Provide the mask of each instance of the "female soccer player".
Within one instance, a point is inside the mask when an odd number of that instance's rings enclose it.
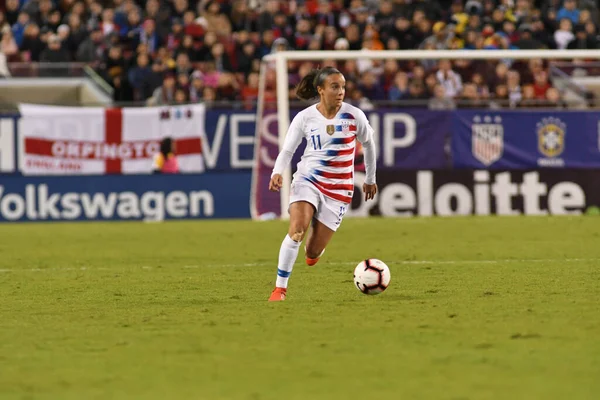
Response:
[[[289,277],[298,254],[300,245],[311,223],[312,229],[305,245],[306,263],[311,266],[316,264],[339,225],[351,202],[354,188],[353,178],[355,143],[356,138],[363,145],[366,174],[366,179],[363,185],[365,200],[373,199],[377,191],[375,176],[376,168],[376,154],[373,139],[373,130],[364,114],[360,109],[343,102],[345,91],[345,77],[334,67],[326,67],[307,74],[297,86],[297,96],[305,101],[318,97],[320,101],[297,114],[291,123],[282,150],[276,160],[269,185],[270,191],[278,191],[282,186],[282,174],[303,138],[307,140],[307,146],[292,181],[289,207],[290,223],[288,232],[280,247],[276,285],[268,301],[285,301]]]

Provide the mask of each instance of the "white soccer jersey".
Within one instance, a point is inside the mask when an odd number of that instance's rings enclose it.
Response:
[[[372,140],[373,130],[363,112],[359,109],[344,102],[334,119],[328,119],[317,110],[316,105],[311,106],[297,114],[291,123],[286,137],[282,153],[286,153],[291,157],[304,137],[307,142],[307,147],[297,167],[297,171],[294,175],[294,182],[305,181],[310,182],[327,197],[346,203],[351,203],[354,186],[354,168],[355,140],[359,140],[363,144]],[[375,170],[374,165],[368,167],[366,183],[375,183]],[[290,161],[286,160],[285,166],[276,164],[273,173],[281,173]]]

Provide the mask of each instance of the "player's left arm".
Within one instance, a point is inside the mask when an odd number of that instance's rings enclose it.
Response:
[[[374,131],[364,113],[360,112],[358,121],[357,138],[363,147],[364,160],[366,177],[363,186],[363,191],[365,194],[365,201],[373,198],[377,192],[376,177],[376,151],[373,137],[374,135]]]

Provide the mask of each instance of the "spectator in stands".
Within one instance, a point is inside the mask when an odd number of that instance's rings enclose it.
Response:
[[[421,43],[420,48],[424,48],[428,44],[432,44],[432,48],[438,50],[444,50],[450,48],[449,44],[453,37],[451,34],[451,30],[447,29],[446,24],[441,21],[437,21],[433,26],[433,35],[430,36]]]
[[[577,8],[576,0],[564,0],[563,7],[557,12],[556,19],[560,21],[563,19],[569,19],[573,25],[579,23],[579,18],[580,12]]]
[[[175,99],[175,95],[176,83],[174,75],[171,73],[166,74],[161,86],[157,87],[153,92],[150,102],[153,105],[164,105],[173,103]]]
[[[371,71],[366,71],[362,76],[359,88],[367,99],[372,100],[385,100],[385,92],[381,84],[377,75]]]
[[[213,61],[218,72],[229,72],[233,70],[229,57],[225,52],[225,46],[221,43],[215,43],[211,48],[209,61]]]
[[[488,99],[490,95],[488,86],[484,80],[482,74],[478,73],[474,73],[472,77],[471,78],[472,83],[475,85],[478,96],[482,99]]]
[[[159,36],[156,30],[156,22],[152,19],[148,19],[144,21],[141,29],[137,31],[137,35],[134,35],[132,39],[133,47],[137,47],[137,45],[141,43],[147,45],[149,53],[154,54],[152,53],[156,52],[161,45],[161,41]]]
[[[175,92],[174,101],[175,99],[174,103],[178,105],[187,104],[189,101],[188,92],[184,89],[186,88],[178,87]]]
[[[258,97],[259,75],[254,72],[248,75],[248,83],[242,87],[241,94],[241,98],[244,102],[244,107],[247,109],[252,109],[254,105],[254,101],[256,101]]]
[[[207,103],[213,102],[217,100],[217,93],[214,87],[204,87],[202,95],[204,103],[205,102],[209,102]]]
[[[514,70],[510,70],[507,74],[507,83],[506,83],[508,91],[508,99],[509,97],[511,107],[515,107],[522,99],[522,89],[520,83],[520,75],[518,71]]]
[[[521,32],[518,40],[514,43],[517,48],[525,50],[532,50],[541,49],[547,47],[533,36],[533,32],[534,26],[526,24],[520,27],[519,30]]]
[[[16,41],[13,36],[11,28],[7,23],[1,30],[0,51],[2,53],[6,56],[7,61],[13,61],[18,60],[19,56],[19,49],[17,45]]]
[[[417,79],[412,79],[409,84],[409,87],[407,99],[415,101],[420,101],[428,98],[424,88],[422,81]]]
[[[105,50],[105,46],[102,31],[99,25],[95,25],[92,29],[89,37],[82,42],[77,51],[76,59],[80,62],[85,62],[94,64],[101,61]]]
[[[9,26],[14,26],[17,22],[21,13],[19,9],[20,7],[20,0],[6,0],[5,7],[4,15],[4,19]],[[0,24],[0,28],[2,28],[3,24]]]
[[[534,82],[532,86],[534,93],[534,98],[541,100],[545,99],[547,91],[552,87],[548,79],[548,74],[544,69],[534,75]]]
[[[494,94],[493,99],[489,107],[493,109],[498,109],[509,106],[509,93],[507,85],[504,83],[496,85]]]
[[[255,43],[249,40],[240,45],[237,51],[237,71],[242,72],[246,77],[252,70],[254,61],[258,60],[257,49]]]
[[[522,95],[520,100],[518,101],[517,106],[521,108],[531,108],[541,106],[540,102],[536,100],[533,85],[527,84],[522,86]]]
[[[570,49],[595,49],[597,44],[593,42],[592,38],[588,36],[584,25],[577,24],[574,30],[575,34],[575,38],[570,42],[568,43],[567,48]]]
[[[193,70],[193,68],[191,62],[187,53],[183,52],[182,52],[177,55],[175,62],[175,73],[178,74],[183,74],[190,75]]]
[[[204,84],[202,78],[202,74],[198,71],[194,71],[191,76],[191,82],[189,90],[189,97],[191,102],[196,103],[202,101],[202,92],[204,88]]]
[[[219,36],[223,37],[231,35],[232,29],[230,21],[222,12],[221,4],[215,0],[211,0],[206,5],[205,10],[200,12],[202,16],[200,20],[196,20],[196,22],[204,26],[206,30],[215,32]],[[202,7],[202,2],[198,2],[198,8]]]
[[[61,44],[60,39],[57,35],[52,34],[48,39],[47,46],[40,55],[40,61],[48,63],[66,63],[71,60],[69,55],[67,51],[63,48]]]
[[[126,66],[125,61],[123,58],[122,51],[121,47],[117,46],[112,46],[109,50],[104,60],[105,69],[104,70],[104,78],[110,83],[115,77],[125,75]]]
[[[40,55],[46,46],[46,44],[41,40],[40,35],[40,30],[37,24],[32,22],[28,24],[25,28],[23,38],[20,48],[24,61],[40,62]]]
[[[455,108],[455,104],[454,104],[453,100],[446,96],[445,89],[443,85],[437,83],[433,89],[433,96],[428,102],[428,108],[432,110],[450,110]]]
[[[137,101],[143,101],[149,98],[153,93],[154,89],[155,73],[151,68],[149,62],[149,55],[142,53],[137,55],[136,65],[129,70],[128,79],[130,84],[134,90],[134,99]]]
[[[134,100],[133,91],[125,75],[118,75],[114,77],[109,81],[113,89],[113,101],[120,103],[131,102]]]
[[[232,32],[249,31],[258,31],[255,20],[251,17],[249,9],[246,0],[235,0],[233,3],[231,12],[229,13],[229,17],[232,27]]]
[[[171,137],[165,137],[160,144],[160,151],[154,155],[152,169],[154,174],[174,174],[179,173],[179,164],[176,155],[176,144]]]
[[[575,39],[575,37],[572,31],[572,26],[573,24],[569,18],[564,18],[560,20],[559,29],[555,31],[554,36],[554,40],[558,49],[562,50],[566,49],[568,45],[571,41]]]
[[[561,99],[560,93],[557,88],[551,87],[546,91],[546,106],[549,107],[559,109],[566,108],[566,106],[565,102]]]
[[[12,25],[11,29],[17,45],[20,49],[22,44],[25,28],[30,22],[30,18],[27,13],[21,12],[18,16],[16,23]]]
[[[452,98],[457,96],[462,90],[462,80],[461,76],[451,69],[451,62],[448,60],[441,60],[439,63],[439,69],[436,75],[439,83],[444,86],[445,90],[447,96]]]
[[[476,84],[469,82],[464,85],[460,94],[458,97],[459,101],[459,107],[464,108],[480,108],[484,106],[482,99],[477,90]]]

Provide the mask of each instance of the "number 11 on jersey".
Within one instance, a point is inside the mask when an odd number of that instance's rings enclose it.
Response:
[[[320,150],[321,148],[321,146],[320,135],[312,135],[311,137],[314,150]]]

